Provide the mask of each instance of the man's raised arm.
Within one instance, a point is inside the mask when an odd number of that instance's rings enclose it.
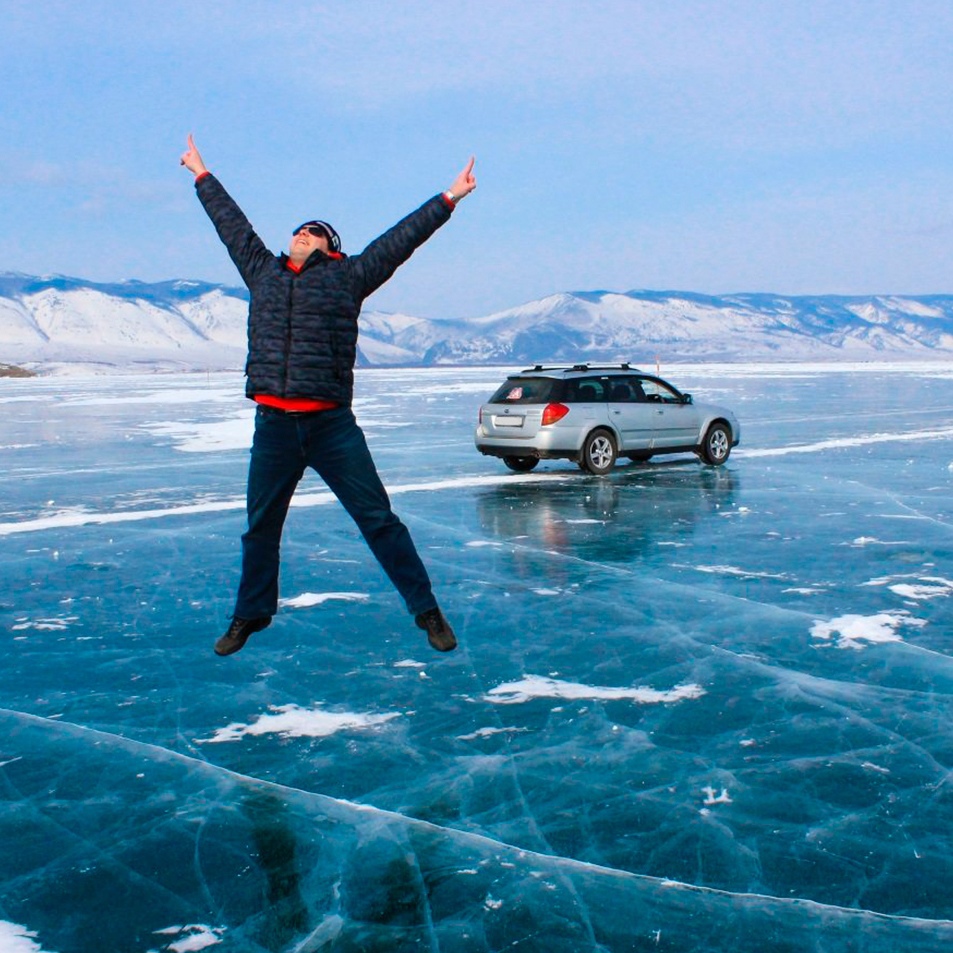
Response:
[[[435,231],[449,220],[452,210],[460,200],[476,188],[476,179],[473,172],[475,160],[472,156],[467,164],[455,179],[450,188],[431,199],[414,212],[407,216],[368,245],[361,254],[352,259],[359,284],[358,295],[362,299],[381,286]]]
[[[216,178],[207,168],[194,143],[193,136],[189,134],[187,151],[180,157],[180,164],[189,170],[195,177],[195,186],[199,199],[247,286],[252,281],[257,270],[274,260],[274,256],[268,251],[243,212]]]

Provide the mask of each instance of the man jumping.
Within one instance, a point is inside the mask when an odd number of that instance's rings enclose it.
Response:
[[[346,509],[434,649],[446,652],[457,647],[455,634],[438,606],[427,573],[406,527],[395,514],[351,408],[360,310],[364,299],[381,286],[450,216],[456,204],[476,187],[472,157],[448,190],[433,197],[354,256],[342,254],[339,234],[326,222],[312,218],[293,231],[288,253],[270,253],[240,208],[207,169],[190,135],[181,162],[195,177],[196,192],[250,293],[246,395],[258,403],[247,487],[247,530],[242,537],[242,573],[231,625],[213,648],[222,656],[239,652],[251,635],[269,626],[277,609],[281,533],[292,496],[307,467],[314,469]]]

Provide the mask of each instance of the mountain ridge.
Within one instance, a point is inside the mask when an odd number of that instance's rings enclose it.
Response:
[[[766,291],[717,295],[684,291],[635,289],[558,292],[489,315],[465,319],[433,319],[366,309],[361,318],[359,365],[507,364],[539,362],[686,360],[727,361],[867,360],[953,358],[953,294],[903,295],[783,295]],[[197,280],[95,282],[62,275],[39,276],[0,272],[0,362],[40,370],[56,366],[90,364],[106,369],[241,369],[245,363],[247,299],[246,289]]]

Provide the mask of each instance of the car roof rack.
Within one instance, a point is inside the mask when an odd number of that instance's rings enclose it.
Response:
[[[629,362],[623,362],[615,364],[599,364],[579,363],[572,365],[550,365],[536,364],[532,367],[524,369],[522,373],[535,372],[541,372],[555,370],[586,371],[597,370],[635,370]]]

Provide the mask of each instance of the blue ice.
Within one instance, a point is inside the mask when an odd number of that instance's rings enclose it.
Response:
[[[745,437],[724,468],[703,467],[690,455],[622,466],[600,479],[558,460],[519,476],[472,448],[477,408],[503,379],[505,368],[366,370],[358,373],[356,408],[397,511],[412,531],[462,645],[449,657],[431,651],[340,508],[313,474],[300,487],[283,542],[282,607],[273,625],[228,660],[211,654],[235,596],[251,412],[238,375],[154,375],[0,380],[0,725],[0,952],[9,953],[244,951],[805,951],[941,951],[953,941],[953,830],[950,627],[953,584],[953,366],[939,364],[663,366],[676,385],[738,412]]]

